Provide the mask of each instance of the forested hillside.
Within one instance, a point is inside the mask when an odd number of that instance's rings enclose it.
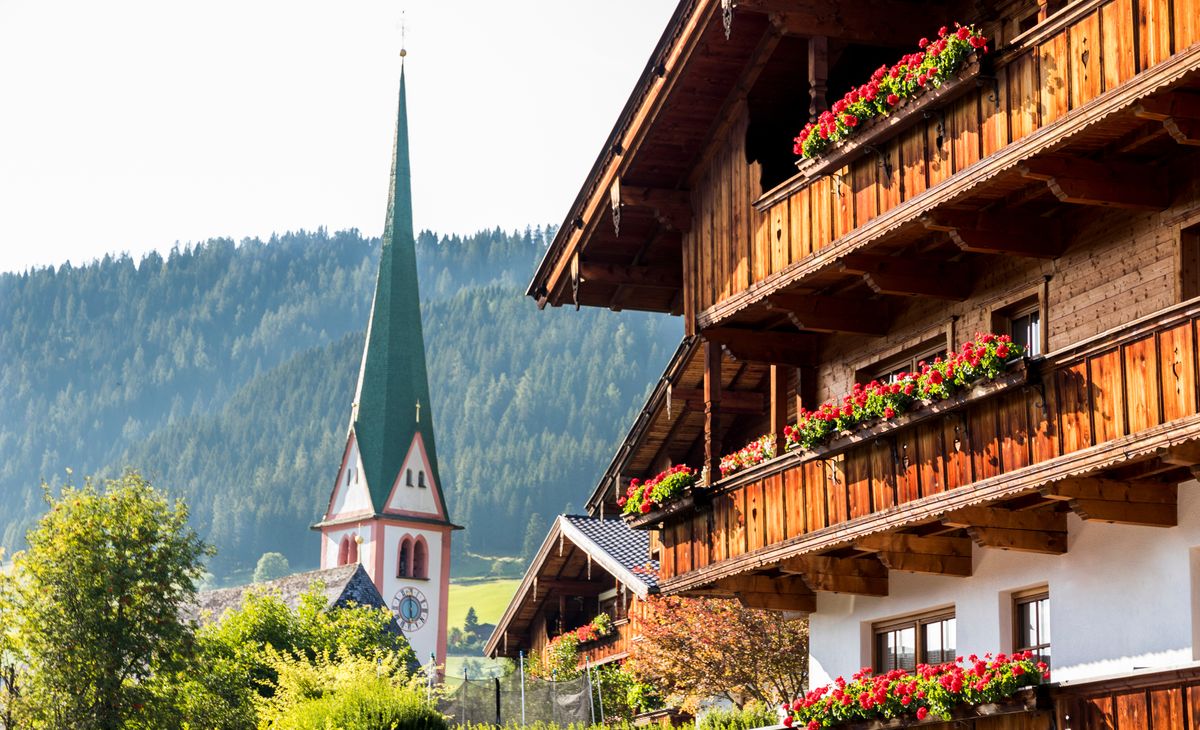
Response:
[[[220,240],[135,260],[122,255],[87,264],[0,275],[0,530],[5,548],[19,548],[24,530],[41,511],[39,482],[62,482],[69,467],[78,475],[138,468],[191,503],[194,523],[220,550],[212,568],[219,577],[247,567],[267,550],[281,550],[296,569],[316,564],[317,538],[307,528],[323,510],[342,449],[373,284],[379,244],[352,231],[333,233],[284,234],[266,242]],[[580,505],[679,338],[678,321],[630,313],[539,311],[521,292],[547,241],[540,229],[516,234],[493,231],[465,237],[419,236],[418,254],[435,421],[451,517],[468,528],[456,541],[484,554],[517,555],[533,514],[543,522],[569,504]]]

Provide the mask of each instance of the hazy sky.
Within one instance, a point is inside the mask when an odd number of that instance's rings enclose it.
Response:
[[[298,228],[356,228],[375,236],[382,230],[398,83],[401,9],[406,10],[408,91],[416,225],[448,233],[562,221],[676,4],[674,0],[324,0],[208,0],[204,2],[0,0],[0,272],[70,260],[77,264],[111,251],[141,252],[216,236],[245,237]]]

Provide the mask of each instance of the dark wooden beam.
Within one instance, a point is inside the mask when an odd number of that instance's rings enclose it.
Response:
[[[555,591],[565,595],[580,596],[593,596],[598,595],[609,588],[605,581],[597,581],[575,580],[555,578],[538,579],[538,587],[540,591]]]
[[[741,576],[723,579],[713,585],[718,595],[725,594],[738,599],[746,606],[752,608],[785,611],[795,611],[809,613],[815,611],[816,595],[801,578],[794,576],[785,576],[774,578],[763,576]]]
[[[1066,513],[1045,510],[1033,510],[1017,511],[987,507],[969,507],[946,514],[939,520],[946,526],[964,528],[972,539],[982,547],[1052,554],[1064,554],[1067,549]]]
[[[722,381],[721,377],[722,361],[722,349],[718,343],[708,340],[703,343],[705,419],[704,435],[705,441],[705,463],[709,483],[715,482],[720,476],[719,464],[723,454],[719,424]]]
[[[632,266],[592,262],[581,262],[579,271],[581,280],[587,282],[618,285],[632,285],[640,287],[674,289],[682,287],[682,270],[676,267],[660,266]]]
[[[1025,177],[1046,182],[1050,190],[1060,201],[1076,204],[1158,211],[1165,209],[1169,203],[1164,176],[1145,166],[1114,161],[1098,162],[1089,159],[1060,155],[1047,155],[1022,161],[1018,167]]]
[[[854,7],[797,3],[793,0],[737,0],[737,11],[750,11],[769,14],[773,24],[786,34],[804,37],[821,36],[900,48],[906,48],[912,44],[912,40],[930,32],[928,18],[924,13],[914,12],[910,4],[893,0],[875,0],[869,5]]]
[[[1078,477],[1049,483],[1038,490],[1047,498],[1065,501],[1083,520],[1120,524],[1166,527],[1178,525],[1177,506],[1177,484],[1150,480],[1131,480],[1123,481],[1094,477]]]
[[[872,535],[855,541],[854,546],[858,549],[874,552],[883,565],[889,569],[906,572],[925,573],[965,577],[972,575],[972,561],[971,542],[969,538],[945,536],[925,536],[892,533]]]
[[[769,397],[770,410],[769,415],[769,424],[775,455],[782,455],[786,449],[786,438],[784,431],[788,424],[788,401],[791,395],[788,385],[788,374],[790,368],[774,364],[770,366],[769,377],[770,392]]]
[[[944,231],[961,250],[974,253],[1004,254],[1028,257],[1053,259],[1061,255],[1065,247],[1061,226],[1056,219],[1031,219],[1008,213],[1003,215],[991,214],[981,214],[947,211],[928,215],[922,218],[922,222],[928,230]]]
[[[720,405],[722,412],[755,415],[761,415],[767,412],[767,406],[766,399],[762,393],[722,389]],[[695,410],[703,410],[705,406],[705,397],[704,390],[700,388],[676,388],[671,391],[672,401],[682,401],[687,408]]]
[[[808,39],[807,62],[810,101],[809,110],[809,122],[815,122],[820,114],[829,108],[826,98],[829,60],[828,47],[828,38],[824,36],[813,36]]]
[[[852,254],[843,258],[840,264],[841,270],[847,273],[862,275],[867,284],[877,293],[904,296],[921,296],[960,301],[967,299],[971,291],[970,273],[966,263],[864,254]]]
[[[780,293],[768,297],[768,305],[772,309],[786,313],[793,325],[802,330],[821,332],[837,332],[875,336],[882,336],[887,333],[888,325],[887,306],[885,302],[829,296]]]
[[[1135,116],[1144,119],[1160,121],[1165,131],[1178,143],[1193,146],[1200,145],[1200,94],[1179,91],[1168,93],[1144,99],[1134,107]]]
[[[682,233],[688,232],[691,226],[692,214],[690,193],[685,190],[650,188],[622,185],[619,189],[620,202],[624,206],[650,209],[660,223]]]
[[[875,558],[839,558],[824,556],[801,556],[781,561],[780,568],[783,572],[801,574],[811,590],[873,596],[886,596],[888,592],[888,581],[887,568]]]
[[[813,334],[768,331],[764,332],[730,328],[712,328],[701,332],[707,341],[719,344],[734,360],[778,364],[805,365],[814,363],[816,356],[817,336]]]

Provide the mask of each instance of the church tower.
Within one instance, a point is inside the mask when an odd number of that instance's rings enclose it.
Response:
[[[360,562],[397,616],[400,625],[422,664],[434,656],[438,665],[445,665],[451,532],[455,529],[445,507],[435,444],[420,311],[412,212],[405,79],[402,63],[390,191],[377,281],[345,449],[326,513],[316,527],[321,533],[321,567],[326,568]]]

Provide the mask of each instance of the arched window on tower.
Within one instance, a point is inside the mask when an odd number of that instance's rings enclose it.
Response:
[[[356,534],[349,537],[349,550],[348,559],[345,564],[354,564],[359,562],[359,544],[358,537]]]
[[[349,559],[351,540],[349,536],[343,536],[339,544],[338,559],[337,565],[341,566],[349,563]]]
[[[423,537],[418,536],[413,547],[413,569],[412,576],[415,578],[424,579],[428,579],[428,550],[427,545]]]
[[[426,488],[426,478],[424,470],[418,472],[418,487],[422,488]]]
[[[413,551],[411,538],[406,536],[401,539],[398,555],[396,578],[410,577],[411,573]]]
[[[413,469],[406,469],[406,486],[410,487],[414,486],[413,477]]]

